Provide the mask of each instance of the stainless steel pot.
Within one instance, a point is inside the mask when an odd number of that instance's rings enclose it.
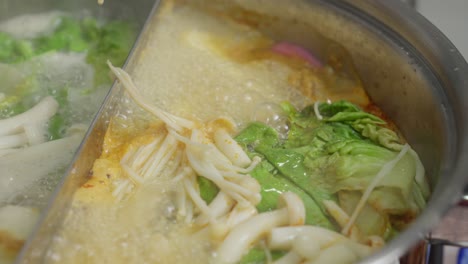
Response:
[[[401,256],[419,240],[425,239],[428,233],[440,220],[446,211],[462,198],[464,189],[468,183],[468,65],[458,51],[442,33],[415,11],[398,1],[376,0],[313,0],[295,3],[278,0],[272,1],[257,1],[238,0],[229,2],[266,16],[281,18],[274,21],[294,21],[298,27],[285,27],[278,23],[259,24],[260,29],[279,38],[285,38],[306,46],[313,46],[315,35],[309,32],[317,32],[329,39],[345,46],[351,55],[367,91],[374,102],[381,107],[398,126],[409,142],[420,155],[425,167],[434,193],[426,209],[410,227],[386,246],[383,250],[363,261],[363,263],[389,263]],[[114,89],[104,104],[100,113],[89,132],[87,139],[82,145],[68,175],[57,191],[37,230],[24,249],[18,263],[27,262],[35,263],[40,260],[51,234],[60,223],[61,213],[68,203],[62,201],[69,198],[72,191],[83,182],[102,143],[103,132],[106,127],[105,118],[115,102],[110,98],[118,92]],[[113,6],[126,2],[122,0],[108,0],[102,10],[113,13]],[[90,7],[91,2],[67,1],[60,5]],[[141,19],[141,14],[147,14],[148,8],[140,9],[134,19]],[[145,5],[148,1],[133,1],[132,6]],[[129,60],[129,66],[136,62],[135,56]],[[2,7],[0,15],[5,15]]]

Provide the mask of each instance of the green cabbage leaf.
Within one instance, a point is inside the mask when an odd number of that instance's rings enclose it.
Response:
[[[324,103],[317,106],[312,105],[299,112],[286,102],[282,107],[288,115],[289,132],[287,139],[281,141],[275,130],[262,123],[252,123],[237,136],[236,140],[252,155],[260,155],[264,160],[251,174],[262,184],[262,201],[258,207],[260,211],[276,208],[275,202],[279,193],[286,191],[296,192],[305,202],[307,214],[306,222],[334,229],[334,225],[322,201],[329,200],[337,202],[344,211],[351,215],[365,190],[384,165],[396,157],[405,144],[398,134],[386,127],[386,122],[378,117],[363,111],[355,105],[345,101],[330,103]],[[394,228],[390,219],[413,219],[424,207],[430,191],[424,175],[424,170],[416,153],[411,149],[383,178],[372,192],[364,208],[355,223],[364,235],[377,235],[388,238]]]

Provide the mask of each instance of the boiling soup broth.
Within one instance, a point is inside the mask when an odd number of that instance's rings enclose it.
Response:
[[[51,194],[63,175],[86,131],[110,87],[112,79],[105,61],[108,57],[112,57],[116,65],[122,65],[136,37],[136,25],[130,22],[114,20],[99,19],[82,10],[74,14],[60,11],[21,15],[0,22],[0,78],[2,82],[0,89],[0,263],[12,263],[36,223]]]
[[[196,5],[169,1],[163,3],[150,25],[147,38],[136,57],[131,74],[109,65],[125,92],[117,114],[111,118],[104,140],[101,157],[95,161],[88,180],[75,193],[72,205],[47,254],[46,263],[269,263],[275,261],[283,263],[345,263],[354,262],[378,250],[423,209],[428,193],[423,168],[417,155],[376,107],[371,104],[351,66],[350,58],[342,56],[340,61],[318,55],[312,50],[289,41],[275,39],[236,16],[202,9]]]

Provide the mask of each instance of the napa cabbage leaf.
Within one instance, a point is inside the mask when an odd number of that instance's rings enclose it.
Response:
[[[262,198],[259,208],[274,208],[274,200],[268,197],[273,193],[288,190],[301,194],[307,207],[308,216],[314,214],[314,219],[329,219],[323,201],[330,200],[337,202],[347,213],[351,215],[362,194],[383,166],[396,157],[405,144],[398,134],[388,128],[385,121],[374,115],[365,112],[355,105],[345,101],[330,103],[324,103],[317,106],[312,105],[298,111],[288,103],[283,104],[283,109],[287,113],[289,130],[287,139],[281,141],[274,129],[260,123],[252,123],[235,138],[248,152],[264,157],[264,162],[253,171],[252,175],[263,185]],[[429,188],[424,175],[424,170],[416,153],[411,149],[378,184],[371,194],[365,207],[355,223],[365,235],[378,235],[387,238],[393,229],[390,220],[396,217],[402,219],[413,219],[424,207],[429,194]],[[322,224],[327,222],[317,221]],[[329,221],[329,227],[333,225]],[[268,171],[269,177],[265,176]]]

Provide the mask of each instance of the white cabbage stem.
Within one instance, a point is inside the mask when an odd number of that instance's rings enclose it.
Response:
[[[49,96],[43,98],[40,102],[26,112],[17,115],[6,119],[0,120],[0,136],[8,135],[20,132],[24,125],[41,123],[45,122],[51,118],[57,112],[58,108],[58,104],[53,97]]]
[[[416,171],[415,180],[421,190],[423,195],[426,199],[429,197],[430,193],[430,188],[428,183],[425,178],[425,169],[418,155],[413,149],[409,149],[409,152],[414,159],[415,161],[416,167]]]
[[[377,174],[367,187],[352,214],[349,221],[346,225],[342,230],[342,234],[349,234],[350,230],[360,213],[364,207],[368,199],[372,192],[378,184],[397,164],[410,149],[409,145],[405,144],[404,146],[397,156],[392,160],[386,163]]]
[[[257,241],[268,234],[275,227],[287,225],[296,225],[303,224],[305,220],[305,209],[302,201],[296,194],[289,192],[281,194],[279,205],[284,205],[287,207],[275,211],[265,212],[255,216],[235,227],[228,235],[218,249],[217,261],[221,263],[234,263],[238,262],[251,246]],[[302,211],[298,208],[302,206]]]

